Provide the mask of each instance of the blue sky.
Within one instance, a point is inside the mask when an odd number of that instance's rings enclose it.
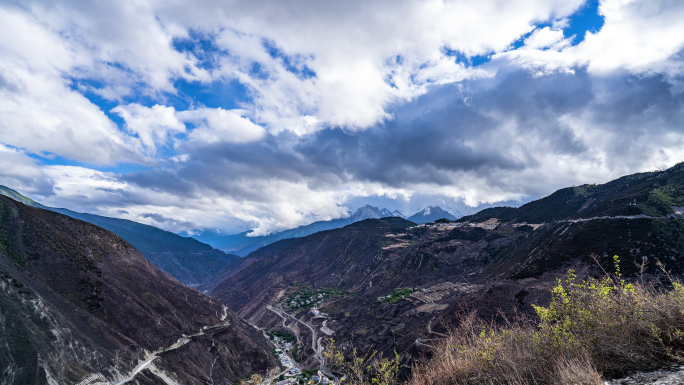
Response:
[[[306,1],[198,2],[192,6],[123,1],[110,4],[31,0],[0,5],[0,90],[0,182],[50,205],[140,221],[178,232],[212,227],[229,233],[251,229],[260,234],[341,216],[368,201],[410,214],[430,204],[465,213],[488,205],[522,203],[569,185],[604,182],[628,173],[669,167],[683,159],[682,61],[684,5],[666,1],[523,0],[347,2],[343,5]]]

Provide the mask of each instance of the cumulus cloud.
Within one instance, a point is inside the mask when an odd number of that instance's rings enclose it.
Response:
[[[558,29],[553,29],[547,26],[543,28],[535,30],[525,41],[525,47],[532,49],[542,49],[551,47],[556,45],[564,40],[564,35],[562,30]]]
[[[494,57],[509,59],[528,68],[540,69],[545,71],[570,70],[577,66],[587,67],[589,72],[596,76],[609,75],[616,71],[625,70],[633,74],[662,74],[672,78],[681,77],[684,72],[681,54],[684,49],[684,26],[680,21],[684,16],[684,6],[681,2],[669,0],[643,1],[604,0],[600,2],[599,12],[604,19],[604,24],[600,30],[594,33],[587,31],[582,42],[574,47],[564,44],[556,45],[552,49],[544,50],[554,39],[559,40],[558,32],[548,27],[535,30],[527,40],[527,49],[515,50],[499,53]]]
[[[83,59],[74,54],[63,42],[58,34],[48,31],[35,19],[16,9],[5,9],[0,6],[0,22],[4,27],[0,33],[0,49],[4,58],[0,61],[0,72],[2,76],[0,91],[0,141],[8,145],[19,147],[36,154],[54,154],[79,161],[112,164],[117,161],[142,161],[141,157],[128,149],[128,141],[98,107],[89,102],[84,96],[70,88],[67,81],[61,77],[61,72],[82,64]]]
[[[584,43],[579,46],[576,54],[589,62],[589,70],[599,74],[623,68],[635,73],[645,73],[662,72],[671,73],[675,71],[681,73],[681,63],[675,63],[681,60],[672,57],[684,48],[684,25],[680,22],[684,16],[684,4],[673,0],[633,1],[608,0],[601,3],[600,11],[605,17],[605,24],[599,33],[587,35]]]
[[[388,197],[383,202],[410,213],[418,210],[415,204],[441,204],[454,208],[506,201],[513,202],[547,194],[556,188],[575,184],[603,182],[637,170],[662,169],[684,158],[684,131],[684,94],[672,92],[673,86],[662,76],[640,77],[617,74],[609,78],[594,78],[586,71],[537,77],[520,69],[493,79],[472,80],[467,87],[443,86],[407,105],[393,107],[394,120],[361,132],[335,128],[322,130],[303,138],[284,132],[251,142],[215,142],[157,168],[121,175],[95,173],[77,174],[71,169],[53,168],[51,176],[59,182],[55,189],[74,200],[69,204],[92,204],[84,209],[108,208],[102,214],[112,215],[124,207],[129,218],[176,230],[184,230],[191,226],[230,229],[255,229],[255,235],[343,215],[368,197]],[[158,221],[148,213],[157,213],[171,220]]]
[[[179,228],[191,228],[195,225],[190,222],[178,220],[177,219],[169,218],[157,213],[144,213],[139,215],[139,217],[148,219],[152,219],[156,224],[164,224],[173,226]],[[128,212],[125,213],[128,214]]]
[[[68,48],[71,54],[79,59],[78,65],[68,69],[69,76],[76,79],[99,80],[103,85],[83,84],[86,88],[110,99],[119,99],[134,91],[156,95],[163,91],[175,93],[174,78],[202,81],[210,80],[208,73],[197,65],[197,59],[174,49],[172,42],[174,36],[187,36],[187,30],[167,26],[155,15],[154,8],[164,6],[153,2],[126,1],[113,3],[91,3],[74,0],[52,1],[31,0],[14,7],[37,22],[41,30],[59,38],[58,46]],[[53,61],[50,56],[42,55],[43,60]]]
[[[128,131],[138,137],[145,149],[153,155],[157,149],[157,144],[166,144],[175,133],[181,133],[185,132],[185,125],[175,117],[175,108],[168,106],[155,105],[150,108],[134,103],[125,106],[121,105],[111,110],[122,117],[126,122],[125,126]]]
[[[282,133],[257,142],[243,144],[225,143],[208,146],[167,171],[151,170],[128,175],[127,182],[145,189],[174,192],[192,199],[223,194],[243,203],[230,208],[247,223],[251,223],[260,232],[289,227],[336,214],[343,215],[346,205],[362,201],[359,197],[377,196],[394,197],[394,208],[412,207],[411,196],[429,196],[449,201],[449,207],[458,207],[459,201],[471,206],[506,201],[518,201],[547,194],[558,188],[576,184],[604,182],[631,172],[664,168],[684,158],[684,131],[684,94],[672,92],[673,86],[662,76],[646,77],[626,76],[620,73],[608,78],[594,78],[585,70],[574,74],[558,73],[540,78],[523,70],[515,70],[494,79],[471,80],[467,88],[445,85],[419,98],[408,108],[404,105],[394,106],[394,120],[363,131],[351,131],[338,128],[322,130],[303,139]],[[320,218],[301,213],[321,213]],[[262,203],[269,207],[267,215]]]
[[[223,142],[249,142],[258,140],[263,138],[265,134],[264,128],[254,123],[248,118],[241,116],[244,111],[236,110],[225,110],[221,108],[214,109],[204,108],[199,109],[184,111],[177,114],[178,119],[188,123],[192,123],[195,127],[188,137],[189,142],[195,145],[202,145]]]
[[[330,125],[351,128],[365,128],[390,117],[384,108],[395,101],[410,99],[425,92],[429,84],[459,80],[481,74],[456,64],[445,55],[445,47],[472,56],[505,50],[519,37],[531,31],[533,22],[564,17],[577,9],[583,1],[523,1],[445,2],[439,1],[417,2],[408,1],[350,2],[338,5],[304,1],[292,3],[235,2],[223,7],[232,28],[224,30],[217,40],[221,47],[235,54],[220,69],[221,73],[245,79],[254,92],[255,101],[259,106],[258,118],[278,129],[284,128],[280,121],[302,115],[310,115]],[[316,76],[311,78],[302,76],[282,65],[284,58],[299,57]],[[276,43],[282,54],[271,58],[258,49],[259,37]],[[248,76],[253,61],[261,64],[267,76],[263,79]],[[198,23],[199,13],[185,14],[187,22]],[[250,14],[250,18],[239,17],[244,12]],[[243,49],[248,44],[253,48]],[[172,9],[165,12],[178,12]]]

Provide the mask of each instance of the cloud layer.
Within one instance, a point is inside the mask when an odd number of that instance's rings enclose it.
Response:
[[[218,3],[208,0],[195,3],[145,1],[108,3],[28,1],[0,4],[0,112],[0,178],[0,182],[41,199],[44,203],[141,221],[175,231],[212,227],[230,232],[250,228],[259,234],[341,216],[356,203],[378,200],[410,214],[430,201],[455,210],[506,201],[523,201],[571,184],[602,182],[627,173],[668,167],[684,159],[684,25],[684,5],[675,0],[604,0],[599,3],[567,0],[471,1],[287,2],[233,1]],[[583,25],[579,15],[592,14],[601,25]]]

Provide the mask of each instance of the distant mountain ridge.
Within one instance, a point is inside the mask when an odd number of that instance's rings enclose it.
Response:
[[[440,219],[456,220],[457,217],[446,211],[442,209],[438,206],[430,206],[407,218],[406,219],[416,223],[430,223]]]
[[[227,254],[195,239],[182,237],[176,234],[147,225],[128,220],[107,217],[85,213],[79,213],[68,209],[47,207],[5,186],[0,186],[0,194],[28,205],[60,213],[95,225],[111,231],[133,245],[137,249],[151,262],[164,271],[178,279],[184,284],[194,286],[200,285],[206,282],[225,266],[239,259],[239,256]]]
[[[348,217],[352,222],[355,222],[367,219],[375,219],[387,217],[398,217],[405,218],[404,214],[397,210],[391,211],[385,208],[377,208],[368,204],[356,210],[352,215],[351,211]]]
[[[319,221],[303,226],[263,236],[250,237],[247,232],[230,235],[223,235],[212,232],[207,232],[192,236],[193,237],[218,249],[241,256],[245,256],[258,249],[283,239],[298,238],[307,236],[322,231],[341,228],[350,224],[368,219],[375,219],[389,217],[398,217],[406,219],[405,215],[397,210],[392,211],[388,209],[375,207],[367,204],[353,212],[349,212],[347,217],[335,219],[327,221]],[[434,213],[441,213],[429,217],[429,219],[436,215],[438,217],[427,222],[431,222],[437,219],[444,218],[454,220],[457,218],[438,207],[432,207],[428,208]],[[416,223],[426,223],[425,219]]]

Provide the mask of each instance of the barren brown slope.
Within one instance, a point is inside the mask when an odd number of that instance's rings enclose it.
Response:
[[[528,232],[510,227],[495,233],[478,228],[464,230],[462,235],[442,240],[449,232],[443,229],[407,228],[412,223],[398,219],[367,220],[341,229],[322,232],[314,235],[261,249],[247,257],[238,270],[230,272],[211,292],[245,317],[267,328],[282,327],[282,319],[267,307],[270,303],[314,327],[317,337],[327,337],[324,330],[332,330],[336,339],[345,343],[352,341],[359,347],[404,352],[411,351],[418,338],[435,338],[430,329],[440,330],[439,319],[455,303],[467,304],[486,291],[487,272],[483,269],[492,262],[490,250],[514,243],[518,238],[527,236]],[[304,345],[299,359],[314,361],[314,356],[310,350],[312,332],[289,317],[286,321],[290,329],[296,328]],[[326,319],[314,317],[306,310],[319,300],[318,294],[323,298],[319,309],[330,316]],[[296,295],[305,300],[313,298],[313,303],[302,306],[291,306]],[[511,307],[516,301],[513,292],[506,306]],[[407,289],[402,299],[396,291],[401,289]]]
[[[263,371],[276,365],[267,342],[257,331],[217,301],[183,285],[151,264],[134,248],[113,233],[87,223],[56,213],[27,206],[0,195],[0,305],[1,309],[0,328],[4,343],[0,345],[0,365],[3,375],[2,382],[8,384],[75,384],[88,378],[100,376],[114,383],[126,377],[136,365],[149,356],[149,352],[170,346],[185,334],[197,333],[203,326],[224,325],[196,338],[176,350],[163,353],[130,383],[164,384],[164,376],[180,383],[228,383],[254,370]]]

